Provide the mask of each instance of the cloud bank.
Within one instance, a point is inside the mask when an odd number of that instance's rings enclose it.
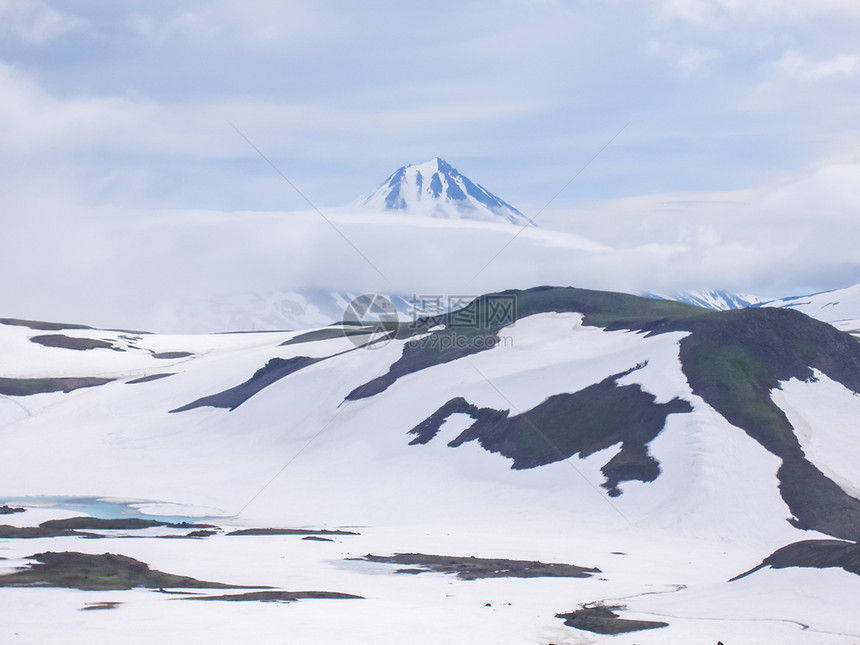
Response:
[[[860,275],[860,258],[855,241],[860,235],[860,221],[853,215],[860,206],[860,165],[831,166],[801,181],[771,192],[718,194],[696,201],[676,195],[603,202],[577,212],[546,212],[545,227],[521,230],[511,225],[362,213],[346,208],[313,212],[127,211],[115,208],[67,210],[42,206],[35,214],[14,219],[0,243],[0,269],[5,277],[3,315],[90,323],[99,326],[148,328],[160,331],[216,330],[212,310],[251,294],[267,294],[302,289],[358,293],[466,295],[549,284],[632,292],[665,292],[714,286],[771,298],[851,285],[850,277]]]
[[[3,315],[60,318],[118,326],[164,326],[179,304],[304,287],[346,290],[474,292],[547,283],[631,291],[661,291],[709,286],[776,297],[860,283],[856,217],[860,134],[856,117],[860,96],[860,5],[852,0],[663,0],[580,3],[560,0],[503,0],[488,11],[485,2],[444,0],[393,11],[387,3],[307,2],[156,0],[142,7],[101,1],[0,0],[0,239]],[[490,228],[367,219],[340,210],[399,166],[439,155],[529,216],[577,176],[539,218],[543,232],[519,236],[475,279],[475,274],[513,235]],[[287,184],[229,124],[233,124],[343,230],[379,271],[372,268],[318,215]],[[576,175],[626,122],[625,131],[580,174]]]

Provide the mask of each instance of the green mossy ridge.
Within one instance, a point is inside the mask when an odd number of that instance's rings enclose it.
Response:
[[[763,359],[751,354],[741,347],[711,340],[683,343],[684,363],[684,373],[693,378],[694,391],[716,408],[725,412],[724,416],[731,423],[740,427],[747,426],[758,433],[756,439],[772,452],[776,452],[787,441],[793,441],[793,429],[780,409],[776,405],[765,403],[764,398],[770,399],[770,388],[765,385],[768,381],[768,367]]]
[[[548,312],[574,312],[583,314],[583,324],[613,330],[651,331],[669,324],[676,324],[680,321],[707,320],[720,312],[674,301],[653,299],[621,293],[597,291],[570,287],[549,287],[545,286],[523,291],[514,290],[501,293],[515,295],[517,300],[517,319]]]
[[[794,310],[761,308],[718,312],[708,322],[685,325],[692,333],[680,342],[680,356],[683,370],[694,393],[700,396],[729,422],[743,430],[769,451],[784,460],[778,471],[781,495],[796,519],[790,520],[797,528],[820,531],[838,538],[860,540],[860,500],[849,495],[808,461],[786,416],[771,398],[771,391],[780,387],[780,383],[793,379],[813,381],[815,369],[854,392],[860,392],[860,348],[851,336]]]
[[[560,563],[545,563],[537,561],[515,560],[496,558],[485,558],[435,555],[411,553],[400,553],[389,556],[380,556],[369,554],[357,559],[370,562],[422,567],[422,569],[400,569],[398,573],[412,574],[423,572],[436,572],[456,575],[462,580],[472,580],[490,578],[529,578],[546,577],[587,578],[597,573],[601,573],[600,569]]]
[[[777,550],[759,565],[748,571],[735,577],[732,581],[740,579],[753,573],[767,566],[774,568],[803,567],[810,568],[841,568],[850,573],[860,576],[860,545],[855,543],[837,540],[805,540],[788,545]]]
[[[574,628],[599,634],[610,635],[667,627],[668,623],[657,621],[648,621],[623,619],[613,610],[621,610],[626,608],[619,605],[608,606],[598,605],[596,606],[585,606],[579,610],[564,614],[556,614],[557,618],[564,619],[566,625]]]
[[[109,349],[117,351],[125,351],[116,347],[110,342],[95,339],[75,337],[71,337],[60,334],[54,334],[50,335],[43,335],[31,337],[29,341],[48,347],[82,351],[96,349]]]
[[[0,587],[57,587],[87,590],[126,590],[138,587],[153,588],[211,588],[215,589],[250,588],[198,580],[190,577],[170,574],[150,569],[147,564],[126,556],[107,553],[98,555],[70,552],[45,552],[26,557],[37,562],[24,570],[0,576]]]
[[[683,329],[693,332],[681,342],[681,357],[684,371],[694,392],[701,396],[730,422],[743,428],[766,448],[779,456],[784,457],[799,449],[792,427],[780,409],[771,399],[770,392],[783,382],[794,378],[805,381],[812,381],[814,368],[853,391],[860,392],[860,349],[851,337],[829,325],[792,310],[769,308],[759,308],[719,312],[704,324],[700,322],[684,325]]]
[[[108,378],[84,377],[34,378],[6,378],[0,377],[0,394],[10,396],[28,396],[37,394],[59,392],[68,393],[78,389],[99,386],[114,381]]]
[[[405,343],[401,358],[391,365],[388,372],[353,390],[346,398],[352,400],[370,397],[382,392],[402,376],[491,349],[497,344],[499,331],[508,323],[489,320],[486,312],[494,298],[514,298],[516,302],[516,319],[547,312],[576,312],[584,315],[584,324],[606,328],[648,331],[668,322],[709,316],[714,312],[686,304],[614,293],[572,288],[540,287],[524,291],[512,290],[478,297],[460,312],[470,312],[467,317],[477,321],[474,327],[449,327],[432,333],[434,342]],[[405,325],[398,331],[397,338],[406,339],[441,324],[445,324],[446,315],[419,320],[416,325]]]
[[[794,310],[763,307],[728,311],[714,311],[680,303],[620,294],[569,288],[541,287],[524,291],[509,291],[480,297],[468,306],[479,308],[490,298],[502,295],[516,297],[518,319],[544,312],[581,312],[584,324],[611,330],[626,330],[654,335],[671,332],[689,332],[680,342],[681,367],[694,393],[784,462],[778,473],[781,494],[796,518],[793,522],[799,528],[816,530],[845,539],[860,539],[860,501],[844,492],[806,460],[787,418],[771,399],[770,391],[791,378],[808,381],[814,377],[813,368],[852,391],[860,393],[860,346],[854,337]],[[347,397],[349,401],[379,394],[403,376],[492,348],[496,344],[486,339],[498,336],[500,327],[488,325],[484,329],[468,330],[447,329],[435,333],[447,338],[445,351],[438,348],[444,344],[406,343],[402,355],[385,374],[354,389]],[[425,320],[427,328],[445,321],[443,317]],[[482,337],[482,343],[469,342]]]

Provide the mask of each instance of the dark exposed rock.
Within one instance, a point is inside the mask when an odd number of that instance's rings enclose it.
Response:
[[[45,529],[80,529],[103,530],[138,530],[148,528],[161,527],[183,529],[191,528],[195,529],[216,528],[212,525],[183,522],[176,523],[140,518],[117,518],[105,519],[85,516],[45,521],[39,527]]]
[[[359,533],[342,530],[312,529],[276,528],[252,528],[250,529],[240,529],[226,534],[229,536],[284,536],[288,535],[301,536],[342,535],[359,535]]]
[[[860,544],[838,540],[805,540],[788,545],[779,549],[763,560],[761,564],[748,571],[737,576],[731,580],[737,580],[768,566],[779,569],[791,567],[828,568],[838,567],[856,575],[860,575]]]
[[[118,601],[107,601],[103,602],[91,603],[86,603],[81,609],[81,611],[100,610],[109,610],[118,608],[123,603]]]
[[[85,532],[89,530],[139,530],[157,527],[179,529],[195,529],[199,530],[217,528],[209,524],[174,523],[136,518],[101,519],[87,516],[45,521],[37,527],[16,527],[5,525],[0,525],[0,538],[11,539],[30,539],[37,538],[70,537],[101,538],[101,534]]]
[[[157,374],[154,374],[141,377],[127,381],[126,384],[139,384],[153,381],[168,377],[173,375],[173,373],[161,373]]]
[[[203,538],[208,537],[219,534],[219,530],[197,530],[190,532],[183,537],[189,538]]]
[[[125,351],[116,347],[111,342],[88,338],[71,337],[59,334],[34,336],[30,338],[31,342],[37,343],[47,347],[67,349],[81,351],[96,349],[109,349],[117,351]]]
[[[36,394],[58,392],[68,393],[78,389],[98,386],[110,383],[113,379],[106,378],[84,377],[38,378],[0,378],[0,394],[10,396],[28,396]]]
[[[358,559],[372,562],[402,565],[421,568],[400,569],[395,572],[412,574],[431,571],[454,574],[464,580],[507,577],[519,578],[556,577],[587,578],[596,573],[600,573],[599,569],[566,564],[532,561],[486,558],[447,556],[407,553],[388,556],[380,556],[368,554]]]
[[[289,375],[324,359],[300,356],[287,359],[273,358],[262,368],[256,371],[251,378],[239,385],[216,394],[204,397],[179,408],[169,411],[173,413],[182,412],[205,406],[234,410],[253,396],[268,386]]]
[[[203,581],[188,577],[170,574],[151,569],[147,564],[126,556],[107,553],[98,555],[73,552],[47,552],[33,555],[25,559],[37,561],[24,570],[0,576],[0,587],[34,586],[75,588],[85,590],[120,590],[138,587],[157,588],[248,588],[213,582]]]
[[[273,602],[293,602],[304,599],[364,599],[364,597],[345,593],[322,591],[301,591],[297,592],[283,591],[261,591],[214,596],[197,596],[186,598],[188,600],[221,601],[241,602],[246,601]]]
[[[93,328],[84,325],[60,323],[56,323],[40,321],[25,320],[12,318],[0,318],[0,324],[12,326],[17,326],[26,327],[34,330],[41,331],[81,330],[88,330]]]
[[[486,449],[513,459],[513,469],[527,469],[566,459],[576,454],[583,458],[618,443],[622,445],[621,451],[602,467],[602,471],[606,477],[605,487],[613,497],[620,494],[619,483],[628,480],[653,481],[660,473],[659,463],[648,452],[648,445],[664,427],[668,414],[692,412],[690,404],[677,398],[667,403],[657,404],[653,395],[645,392],[637,385],[619,386],[617,380],[628,373],[615,375],[575,393],[551,396],[533,409],[511,417],[509,412],[477,407],[460,398],[451,399],[435,413],[409,431],[417,436],[411,443],[426,443],[434,437],[446,419],[454,413],[468,414],[475,422],[447,445],[454,447],[475,439]]]
[[[556,614],[557,618],[564,619],[566,625],[578,629],[600,634],[618,634],[667,627],[668,623],[657,621],[650,621],[622,619],[615,611],[624,609],[624,607],[616,605],[610,606],[594,605],[592,606],[584,606],[580,609],[566,614]]]

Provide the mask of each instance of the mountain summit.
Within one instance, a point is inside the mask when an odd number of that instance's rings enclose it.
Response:
[[[411,214],[450,219],[465,219],[489,221],[503,221],[520,225],[528,223],[528,218],[521,212],[460,173],[443,159],[437,157],[421,164],[411,164],[400,168],[391,175],[372,194],[359,201],[362,206],[384,211],[401,211]]]

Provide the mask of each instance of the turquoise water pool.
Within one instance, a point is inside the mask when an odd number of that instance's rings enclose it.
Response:
[[[164,503],[150,500],[134,500],[92,497],[40,496],[0,498],[0,505],[59,509],[72,511],[102,519],[111,519],[133,517],[174,523],[185,522],[202,522],[223,519],[221,515],[166,515],[149,513],[136,507],[140,505],[160,505]]]

